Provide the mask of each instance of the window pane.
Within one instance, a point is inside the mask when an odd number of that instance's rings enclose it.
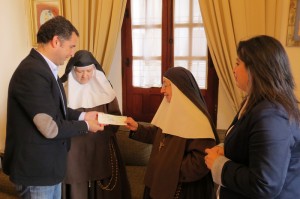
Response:
[[[157,24],[161,24],[161,14],[162,14],[161,10],[162,8],[162,4],[161,0],[150,0],[152,1],[144,0],[131,0],[131,9],[132,25],[138,25],[153,24],[151,25]]]
[[[175,28],[174,33],[174,56],[188,56],[189,52],[189,29],[187,28]]]
[[[131,0],[132,34],[132,49],[133,61],[132,68],[133,66],[132,75],[133,79],[132,81],[134,87],[141,87],[145,88],[152,87],[160,87],[161,83],[161,49],[162,41],[161,43],[162,34],[161,30],[162,16],[162,0]]]
[[[206,89],[207,67],[207,42],[202,20],[199,4],[198,0],[175,0],[175,4],[174,9],[175,9],[174,28],[174,62],[175,66],[181,66],[186,68],[192,72],[198,84],[201,89]]]
[[[197,23],[201,24],[203,23],[198,0],[175,0],[175,9],[174,22],[175,24],[188,23],[192,20],[193,23]],[[192,13],[190,10],[190,2],[192,2]]]
[[[132,25],[146,24],[145,23],[145,0],[131,0],[131,8],[132,12],[131,13],[132,21]]]
[[[136,87],[148,88],[151,87],[160,87],[161,85],[161,61],[159,60],[147,60],[149,61],[141,60],[134,60],[132,64],[133,70],[133,86]]]
[[[184,23],[188,23],[190,20],[190,10],[189,5],[190,7],[189,0],[175,0],[175,6],[174,23],[177,24]]]
[[[197,82],[199,87],[202,89],[206,89],[207,87],[207,81],[206,83],[207,75],[207,62],[205,61],[193,61],[191,66],[190,70],[194,76]]]
[[[147,4],[146,15],[146,20],[145,24],[161,24],[162,14],[162,1],[160,0],[146,0]]]
[[[144,42],[143,44],[144,39],[145,31],[144,29],[132,29],[132,55],[135,56],[142,56],[144,47]]]
[[[199,27],[201,28],[193,28],[193,32],[192,39],[193,39],[192,46],[192,56],[199,56],[206,57],[207,55],[207,41],[205,32],[203,27]]]
[[[145,58],[145,59],[150,57],[153,56],[157,56],[161,57],[161,28],[153,28],[151,29],[147,29],[146,32],[145,37],[143,42],[145,46],[145,47],[143,50],[143,55]]]
[[[185,68],[188,69],[188,61],[186,60],[175,60],[174,63],[174,67],[179,67],[180,66]]]
[[[203,24],[202,16],[200,11],[199,2],[198,0],[193,0],[193,18],[192,16],[193,20],[193,23],[196,23]]]
[[[207,85],[206,79],[207,75],[207,62],[205,61],[192,61],[189,65],[188,61],[184,60],[177,60],[174,62],[174,66],[176,67],[180,66],[185,68],[191,71],[191,72],[194,76],[197,82],[198,86],[202,89],[206,89]]]
[[[157,28],[152,28],[147,29],[132,29],[132,50],[133,56],[141,56],[146,57],[157,56],[161,56],[161,29]]]

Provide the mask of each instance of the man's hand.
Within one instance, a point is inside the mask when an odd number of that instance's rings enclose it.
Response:
[[[85,121],[92,120],[97,120],[98,118],[98,112],[96,111],[89,111],[91,112],[86,112],[84,119]]]
[[[88,123],[89,127],[89,128],[88,130],[95,133],[98,131],[103,131],[104,129],[104,124],[99,124],[97,120],[87,120],[89,121],[85,121]]]

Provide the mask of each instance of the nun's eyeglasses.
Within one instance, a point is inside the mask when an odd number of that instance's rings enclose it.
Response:
[[[165,88],[164,89],[172,84],[164,82],[163,81],[161,88]]]

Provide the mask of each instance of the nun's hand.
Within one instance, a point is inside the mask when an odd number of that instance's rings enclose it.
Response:
[[[138,123],[132,118],[131,117],[127,117],[127,118],[124,122],[126,123],[126,127],[131,130],[134,131],[136,131],[138,127]]]

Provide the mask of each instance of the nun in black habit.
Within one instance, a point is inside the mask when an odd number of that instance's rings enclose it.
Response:
[[[204,150],[216,145],[219,141],[216,131],[206,107],[204,99],[196,82],[191,72],[182,67],[175,67],[169,69],[164,75],[161,91],[164,95],[163,100],[151,123],[151,126],[145,126],[135,121],[130,117],[127,118],[127,126],[131,131],[130,138],[153,145],[144,181],[145,185],[144,199],[171,199],[176,198],[193,199],[197,198],[206,199],[211,199],[215,197],[214,184],[209,170],[206,166],[204,159],[205,154]]]
[[[116,199],[127,199],[131,198],[129,185],[125,169],[117,143],[115,134],[118,130],[118,126],[110,125],[106,125],[103,131],[95,134],[89,133],[71,139],[71,146],[67,160],[67,169],[63,189],[63,198],[68,199]],[[65,72],[61,79],[64,84],[64,86],[68,100],[68,107],[82,111],[96,111],[116,115],[121,115],[118,104],[115,92],[107,79],[101,66],[94,57],[91,52],[85,50],[81,50],[76,52],[74,56],[69,61],[66,67]]]

